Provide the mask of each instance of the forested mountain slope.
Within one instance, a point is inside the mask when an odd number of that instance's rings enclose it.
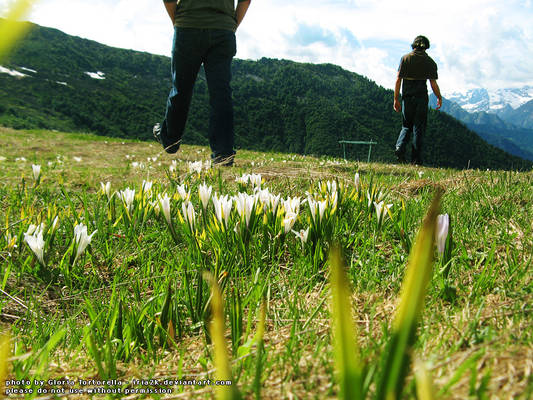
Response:
[[[43,128],[94,132],[101,135],[148,139],[152,139],[151,127],[162,118],[170,84],[169,58],[140,52],[109,47],[96,42],[67,35],[54,29],[35,26],[3,63],[4,73],[0,73],[0,124],[17,128]],[[285,60],[265,59],[250,61],[236,59],[233,63],[236,145],[241,148],[342,156],[339,140],[373,140],[378,142],[373,151],[372,159],[387,162],[394,161],[393,149],[401,124],[401,117],[392,110],[392,91],[382,88],[369,79],[331,64],[303,64]],[[459,168],[530,169],[532,163],[510,155],[488,144],[476,134],[448,114],[431,110],[429,114],[428,131],[425,140],[424,159],[428,165]],[[208,96],[205,78],[202,72],[197,81],[184,143],[207,144]],[[366,159],[367,147],[348,148],[348,157]]]

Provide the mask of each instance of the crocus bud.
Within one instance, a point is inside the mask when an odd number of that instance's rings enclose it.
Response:
[[[436,239],[438,252],[442,255],[444,251],[449,229],[449,214],[441,214],[437,216]]]

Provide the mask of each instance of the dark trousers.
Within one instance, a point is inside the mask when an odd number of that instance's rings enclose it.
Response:
[[[402,113],[402,129],[396,143],[396,153],[402,160],[405,156],[406,147],[413,135],[412,144],[411,162],[417,164],[422,164],[422,142],[426,129],[427,124],[428,102],[428,97],[416,97],[412,96],[403,98]]]
[[[171,63],[172,85],[167,102],[165,118],[161,126],[161,141],[167,152],[174,153],[178,151],[182,136],[184,131],[189,110],[194,86],[200,67],[204,65],[210,100],[209,131],[208,135],[210,146],[214,156],[228,156],[234,154],[234,137],[232,91],[230,86],[231,76],[231,63],[236,51],[236,41],[234,32],[227,30],[184,28],[175,27]]]

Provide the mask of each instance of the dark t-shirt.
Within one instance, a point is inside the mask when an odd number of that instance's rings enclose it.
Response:
[[[215,29],[219,29],[235,31],[236,27],[235,10],[235,0],[178,0],[175,16],[175,26],[186,28]],[[166,2],[174,2],[177,0],[163,0]],[[245,0],[238,0],[239,3]]]
[[[429,57],[425,51],[419,50],[415,50],[403,56],[400,63],[398,71],[399,72],[398,77],[402,79],[402,96],[405,97],[413,96],[420,97],[428,97],[426,81],[428,79],[438,79],[437,66],[435,62]]]

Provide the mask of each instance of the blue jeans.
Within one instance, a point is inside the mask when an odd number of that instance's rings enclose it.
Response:
[[[186,28],[175,27],[171,61],[172,86],[167,102],[165,118],[161,126],[161,139],[163,146],[168,153],[174,153],[178,151],[185,127],[195,83],[200,67],[203,63],[208,87],[210,102],[209,131],[208,135],[210,146],[214,156],[226,156],[233,155],[234,137],[232,90],[230,86],[231,76],[231,64],[236,51],[236,41],[234,32],[227,30]]]
[[[406,147],[411,138],[411,134],[413,135],[411,159],[412,163],[422,164],[422,140],[426,130],[427,123],[428,103],[428,99],[423,97],[412,97],[404,97],[402,103],[402,129],[397,140],[396,147],[396,153],[400,158],[404,158]]]

